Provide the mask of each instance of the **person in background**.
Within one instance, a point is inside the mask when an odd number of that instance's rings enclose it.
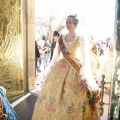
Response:
[[[92,72],[93,74],[95,79],[97,80],[96,75],[97,75],[97,71],[100,65],[99,63],[98,56],[98,50],[97,45],[93,40],[93,36],[92,35],[90,36],[88,42],[89,40],[89,50],[91,65]]]
[[[45,52],[46,52],[44,48],[40,47],[43,46],[41,44],[37,44],[38,46],[40,56],[38,60],[39,71],[40,70],[41,72],[41,68],[43,59]]]
[[[100,66],[97,72],[97,79],[99,83],[100,83],[102,79],[101,76],[104,75],[105,75],[105,82],[111,82],[112,81],[112,77],[113,65],[113,61],[114,63],[113,58],[113,40],[110,40],[108,44],[107,49],[104,55],[99,57]],[[111,84],[105,84],[105,89],[110,90]]]
[[[59,37],[59,35],[58,31],[54,31],[53,34],[53,40],[51,46],[51,54],[50,61],[52,58],[55,47],[57,41]]]
[[[1,109],[0,114],[0,120],[19,120],[19,119],[16,113],[10,103],[6,96],[6,89],[4,87],[0,86],[0,111]],[[7,119],[2,119],[2,117],[6,118]]]
[[[49,63],[50,59],[50,52],[51,50],[49,41],[48,37],[43,37],[44,42],[45,41],[43,46],[42,49],[44,52],[43,58],[43,62],[44,70],[46,68]]]
[[[35,41],[35,66],[37,71],[39,71],[39,68],[37,64],[38,60],[40,57],[40,55],[38,47],[37,41]]]

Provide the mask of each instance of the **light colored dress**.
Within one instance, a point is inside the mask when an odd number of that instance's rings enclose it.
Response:
[[[97,55],[93,52],[92,47],[93,49],[93,44],[96,44],[94,43],[90,43],[89,46],[90,50],[89,48],[90,57],[91,69],[95,79],[97,78],[97,71],[99,67],[99,61]]]
[[[60,56],[59,55],[60,51],[59,47],[57,41],[57,43],[54,54],[53,53],[53,58],[50,64],[47,70],[46,68],[45,74],[47,74],[47,80],[42,89],[39,95],[35,106],[33,115],[32,120],[99,120],[98,109],[94,110],[96,111],[91,111],[89,103],[89,100],[86,92],[82,92],[80,86],[81,77],[86,77],[83,75],[85,70],[81,69],[80,75],[76,73],[76,72],[71,66],[64,58]],[[85,57],[84,52],[84,44],[83,46],[84,39],[80,36],[76,36],[75,40],[71,42],[66,42],[65,40],[65,36],[63,36],[63,40],[64,44],[72,57],[75,58],[76,62],[83,65],[84,61],[83,57]],[[97,85],[94,81],[92,85],[94,84],[93,89],[92,88],[89,81],[86,82],[90,85],[89,86],[88,88],[94,91],[94,90],[98,89]],[[59,57],[59,59],[58,60],[58,55]]]

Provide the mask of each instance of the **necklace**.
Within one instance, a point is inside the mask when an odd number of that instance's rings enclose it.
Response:
[[[70,38],[73,38],[77,35],[75,34],[68,34],[66,35]]]
[[[67,36],[70,38],[75,38],[74,34],[73,36]]]
[[[74,41],[74,40],[76,36],[74,35],[67,35],[65,38],[66,42],[69,42]]]

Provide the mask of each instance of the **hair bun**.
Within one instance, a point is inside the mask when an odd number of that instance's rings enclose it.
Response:
[[[72,15],[74,16],[75,19],[77,16],[77,14]]]
[[[76,26],[77,25],[79,21],[77,17],[77,14],[73,14],[75,15],[70,15],[67,17],[72,17],[73,18],[73,22]]]

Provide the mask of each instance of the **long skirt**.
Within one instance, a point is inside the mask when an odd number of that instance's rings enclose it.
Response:
[[[89,100],[86,93],[81,90],[80,85],[81,78],[67,62],[65,59],[60,59],[62,60],[58,61],[54,68],[53,68],[48,76],[47,80],[39,94],[37,101],[35,106],[33,115],[32,120],[99,120],[97,109],[93,112],[90,107],[89,102]]]

